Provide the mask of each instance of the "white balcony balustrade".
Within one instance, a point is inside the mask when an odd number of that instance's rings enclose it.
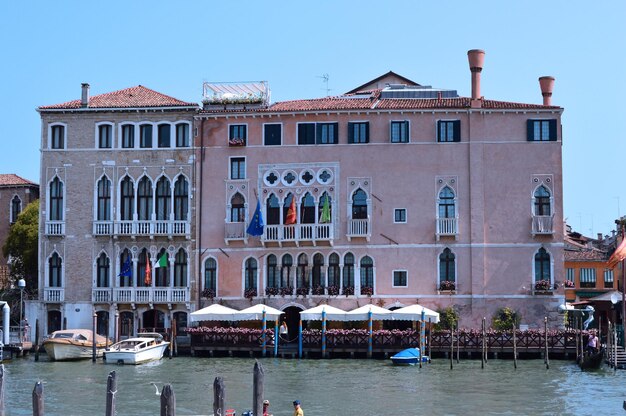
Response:
[[[284,243],[294,243],[298,245],[303,242],[311,243],[315,245],[320,242],[325,242],[333,244],[334,236],[334,228],[332,223],[325,223],[323,224],[303,224],[281,225],[266,225],[264,228],[264,234],[262,238],[263,243],[277,243],[281,245]]]
[[[44,288],[44,301],[50,303],[59,303],[64,302],[64,289],[62,288]]]
[[[554,233],[553,223],[553,219],[554,215],[533,215],[532,220],[532,235],[550,235]]]
[[[185,236],[190,237],[190,222],[183,220],[167,221],[169,220],[142,221],[125,220],[121,221],[93,221],[93,235],[135,236]]]
[[[350,242],[352,238],[366,238],[368,242],[371,236],[371,232],[370,219],[369,218],[365,219],[348,219],[348,226],[347,237]]]
[[[246,223],[242,222],[225,222],[225,243],[229,244],[230,241],[241,240],[247,240],[246,227]]]
[[[154,287],[117,287],[119,288],[107,289],[109,293],[112,293],[112,301],[118,303],[184,303],[190,301],[190,288]],[[103,288],[93,289],[94,303],[97,292],[99,296],[105,296],[100,294]]]
[[[438,241],[440,237],[458,237],[458,218],[454,217],[455,218],[436,218],[436,237]]]
[[[65,221],[46,221],[45,230],[46,235],[51,236],[64,236],[65,234]]]

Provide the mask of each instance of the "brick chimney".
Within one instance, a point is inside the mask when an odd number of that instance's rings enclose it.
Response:
[[[471,86],[472,92],[471,99],[471,108],[480,108],[482,104],[481,99],[481,91],[480,87],[481,75],[480,75],[483,68],[485,51],[477,49],[467,51],[468,57],[469,65],[471,73]]]
[[[538,78],[539,80],[541,91],[543,98],[543,105],[548,106],[552,105],[551,100],[555,79],[554,77],[550,76],[543,76]]]
[[[82,91],[81,98],[81,107],[85,108],[88,107],[89,103],[89,91],[90,85],[87,83],[82,83],[81,86]]]

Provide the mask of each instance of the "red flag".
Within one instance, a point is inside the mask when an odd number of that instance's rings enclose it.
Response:
[[[608,261],[607,266],[609,269],[613,269],[617,264],[626,258],[626,239],[622,234],[622,241],[611,256]]]
[[[150,286],[151,284],[151,269],[150,265],[149,256],[146,255],[146,262],[145,277],[144,282],[146,286]]]
[[[296,196],[292,195],[292,200],[289,208],[287,214],[285,221],[285,225],[286,225],[296,224],[296,214],[295,197]]]

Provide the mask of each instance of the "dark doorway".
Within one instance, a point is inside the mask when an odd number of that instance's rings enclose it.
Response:
[[[103,336],[108,337],[109,319],[109,313],[106,311],[97,311],[97,316],[96,333]]]
[[[61,330],[61,312],[59,311],[48,311],[47,325],[49,334],[55,331]]]
[[[142,320],[143,324],[142,330],[149,332],[165,332],[165,314],[159,310],[153,309],[143,313]]]
[[[303,309],[299,307],[295,306],[290,306],[282,311],[286,314],[281,318],[286,321],[288,329],[288,338],[290,342],[297,342],[299,326],[300,313]],[[303,329],[307,328],[306,327],[306,321],[303,321]]]
[[[174,318],[176,322],[176,333],[180,335],[184,335],[184,330],[187,326],[187,320],[188,316],[186,312],[175,312],[174,314]]]
[[[126,337],[126,338],[134,336],[134,322],[133,324],[134,318],[133,313],[129,311],[125,311],[120,313],[119,318],[119,329],[120,337]]]

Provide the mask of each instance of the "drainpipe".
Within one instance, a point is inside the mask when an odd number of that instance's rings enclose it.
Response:
[[[197,214],[198,218],[196,231],[197,235],[198,270],[197,293],[198,294],[197,307],[198,311],[201,307],[202,279],[202,257],[201,253],[202,247],[202,216],[203,208],[202,210],[203,196],[203,176],[204,154],[205,150],[204,143],[204,125],[205,119],[201,117],[200,124],[200,139],[201,143],[200,150],[200,169],[199,178],[196,179],[199,184],[198,199],[197,207],[199,208]]]

